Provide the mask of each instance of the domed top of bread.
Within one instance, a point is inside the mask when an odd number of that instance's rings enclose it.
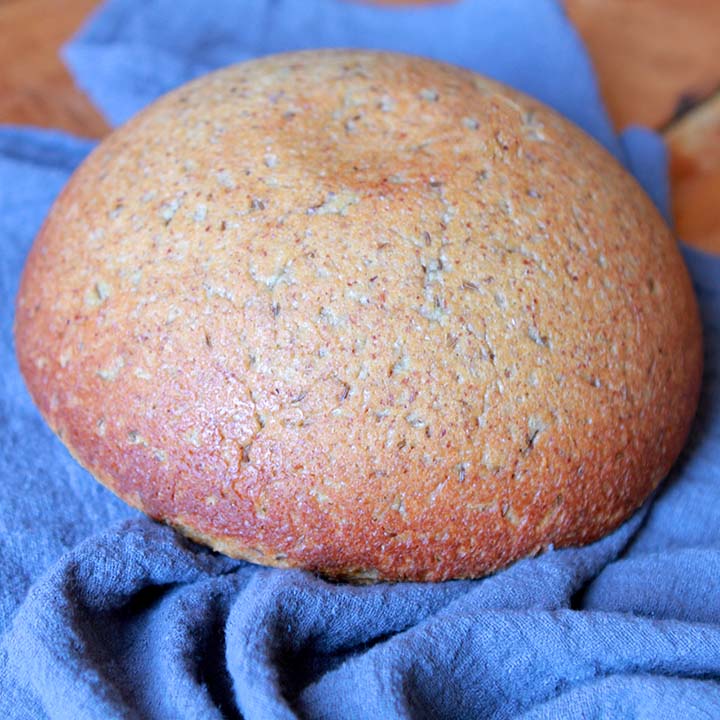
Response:
[[[302,567],[343,578],[435,580],[481,575],[543,548],[592,541],[625,520],[666,474],[685,441],[698,397],[701,362],[700,330],[695,299],[675,241],[646,195],[612,157],[576,127],[536,101],[466,70],[420,58],[376,52],[315,51],[267,57],[212,73],[166,95],[104,141],[79,168],[54,206],[30,254],[18,301],[16,335],[20,365],[41,412],[81,463],[124,500],[221,551],[260,563]]]

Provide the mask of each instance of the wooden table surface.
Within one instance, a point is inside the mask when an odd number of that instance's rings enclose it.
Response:
[[[698,247],[720,253],[720,93],[720,0],[565,0],[567,12],[587,45],[598,73],[601,89],[612,119],[618,129],[637,122],[662,131],[670,149],[674,214],[679,236]],[[99,3],[95,0],[0,0],[0,122],[60,128],[79,135],[101,138],[110,130],[102,117],[72,81],[59,58],[58,51]],[[414,0],[382,0],[408,3]]]

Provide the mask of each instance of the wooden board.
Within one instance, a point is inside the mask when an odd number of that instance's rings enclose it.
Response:
[[[673,212],[678,235],[693,246],[720,254],[720,98],[711,96],[720,86],[720,0],[566,0],[569,15],[585,40],[596,67],[603,95],[616,126],[621,127],[635,123],[663,130],[669,147]]]
[[[108,132],[109,128],[84,94],[77,89],[59,57],[59,49],[79,27],[83,21],[98,4],[98,0],[0,0],[0,122],[62,129],[83,136],[100,137]]]
[[[720,2],[716,0],[565,0],[568,14],[583,38],[593,59],[606,104],[617,127],[621,128],[634,123],[656,128],[664,127],[677,111],[710,95],[720,84]]]
[[[673,209],[679,237],[690,239],[693,245],[707,251],[720,253],[720,92],[705,103],[670,126],[666,131],[665,136],[671,154],[671,173],[673,184]]]
[[[720,190],[720,108],[716,103],[708,110],[699,110],[674,125],[671,121],[678,110],[709,96],[720,84],[720,0],[565,0],[567,11],[587,45],[598,73],[601,88],[612,118],[618,128],[635,122],[660,129],[670,126],[667,137],[672,154],[673,203],[679,233],[686,241],[720,253],[720,203],[715,200]],[[59,128],[84,136],[103,137],[110,129],[86,96],[75,87],[57,52],[98,4],[98,0],[0,0],[0,122]],[[425,0],[375,0],[405,4]]]

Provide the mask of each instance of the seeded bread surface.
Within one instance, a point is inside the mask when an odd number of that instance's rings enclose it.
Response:
[[[374,52],[318,51],[268,57],[215,72],[168,94],[104,141],[77,170],[53,208],[30,253],[17,302],[16,343],[21,368],[40,411],[82,465],[125,501],[222,552],[263,564],[301,567],[353,581],[478,577],[548,546],[576,545],[595,540],[629,516],[665,476],[685,441],[697,402],[701,371],[700,327],[692,287],[671,234],[637,183],[595,142],[542,104],[471,72],[419,58]]]

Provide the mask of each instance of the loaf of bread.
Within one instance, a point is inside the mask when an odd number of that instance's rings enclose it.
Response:
[[[82,465],[126,502],[221,552],[261,564],[299,567],[351,581],[430,580],[480,576],[543,549],[592,542],[627,518],[666,475],[683,446],[696,408],[701,374],[701,335],[694,293],[674,240],[650,200],[615,160],[584,133],[536,101],[467,70],[419,58],[375,52],[317,51],[267,57],[210,74],[166,95],[104,141],[79,168],[55,204],[29,255],[17,303],[16,342],[21,370],[44,417]]]

